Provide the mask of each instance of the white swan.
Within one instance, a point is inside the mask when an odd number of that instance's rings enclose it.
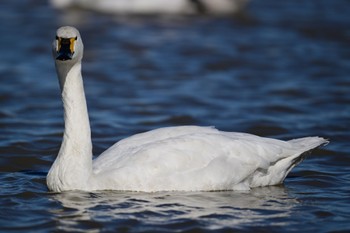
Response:
[[[52,6],[58,9],[64,9],[72,7],[77,7],[109,14],[195,14],[199,13],[214,14],[228,14],[237,12],[245,6],[248,0],[172,0],[168,1],[162,0],[49,0]]]
[[[260,137],[243,133],[223,132],[210,127],[187,126],[163,128],[135,135],[120,141],[101,154],[98,158],[92,161],[92,146],[88,114],[81,72],[81,62],[83,55],[83,44],[78,30],[72,27],[66,26],[58,29],[56,38],[53,44],[53,53],[61,90],[64,108],[65,129],[62,144],[58,155],[47,176],[47,185],[50,190],[57,192],[69,190],[126,190],[151,192],[156,191],[170,191],[181,190],[185,191],[206,190],[247,190],[253,187],[278,184],[282,182],[290,170],[303,159],[305,152],[327,143],[325,139],[318,137],[309,137],[285,141]]]

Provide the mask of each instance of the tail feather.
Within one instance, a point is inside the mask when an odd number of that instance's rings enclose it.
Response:
[[[253,187],[269,185],[274,185],[282,183],[285,178],[291,170],[294,167],[298,164],[303,161],[307,154],[309,154],[312,150],[329,143],[329,141],[323,138],[319,137],[307,137],[303,138],[295,139],[287,141],[292,144],[293,148],[296,153],[295,154],[280,160],[263,172],[261,170],[257,170],[251,177],[250,187]]]
[[[292,144],[295,148],[295,149],[300,151],[300,154],[293,159],[291,164],[291,168],[287,169],[289,170],[287,174],[288,174],[291,169],[300,163],[305,159],[305,157],[311,153],[311,151],[321,146],[327,145],[329,142],[329,140],[319,137],[315,136],[317,137],[307,137],[290,140],[288,142]]]
[[[304,153],[321,146],[326,145],[329,143],[329,140],[325,139],[321,137],[306,137],[302,138],[294,139],[287,141],[291,144],[292,144],[295,149],[299,150]]]

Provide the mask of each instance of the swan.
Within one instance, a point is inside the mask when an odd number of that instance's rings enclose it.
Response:
[[[285,141],[257,136],[245,133],[227,132],[220,131],[212,127],[189,126],[167,127],[153,130],[135,135],[119,141],[93,160],[90,126],[81,70],[83,51],[83,43],[79,32],[75,27],[65,26],[58,29],[53,44],[53,53],[57,75],[59,80],[64,110],[64,131],[62,143],[57,156],[47,175],[47,185],[49,190],[56,192],[75,190],[91,191],[96,190],[117,190],[150,192],[161,191],[203,191],[226,190],[248,190],[254,187],[281,184],[292,168],[302,161],[306,152],[328,143],[326,139],[319,137],[307,137]]]
[[[79,7],[85,9],[92,10],[104,13],[115,14],[186,14],[188,15],[200,13],[211,14],[228,14],[237,12],[247,4],[248,0],[173,0],[169,1],[159,0],[87,0],[49,0],[52,6],[58,9],[64,9],[74,7]]]

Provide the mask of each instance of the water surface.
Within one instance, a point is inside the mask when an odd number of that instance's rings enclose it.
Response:
[[[350,177],[349,172],[350,74],[350,6],[347,1],[252,1],[242,13],[231,17],[216,17],[112,16],[77,10],[70,12],[57,12],[45,1],[15,1],[5,0],[0,3],[0,79],[0,232],[217,232],[248,231],[271,232],[350,232]],[[241,131],[281,139],[318,135],[332,140],[329,145],[316,151],[290,173],[283,185],[263,188],[256,188],[248,192],[210,192],[176,193],[92,192],[67,192],[59,194],[48,192],[45,182],[46,175],[59,149],[63,130],[62,106],[60,101],[58,84],[51,55],[51,42],[57,27],[65,24],[76,25],[84,38],[85,51],[83,68],[85,85],[90,115],[95,156],[99,154],[118,140],[136,133],[164,126],[185,125],[213,125],[224,131]]]

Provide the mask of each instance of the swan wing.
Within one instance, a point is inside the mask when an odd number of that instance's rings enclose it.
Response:
[[[259,137],[250,134],[223,132],[211,127],[183,126],[163,128],[132,136],[117,143],[94,160],[93,167],[94,174],[100,177],[99,188],[108,189],[116,189],[129,190],[150,191],[173,190],[214,190],[237,189],[247,189],[251,187],[278,183],[282,181],[290,170],[295,159],[308,148],[298,148],[301,143],[296,141],[292,143],[278,140]]]

